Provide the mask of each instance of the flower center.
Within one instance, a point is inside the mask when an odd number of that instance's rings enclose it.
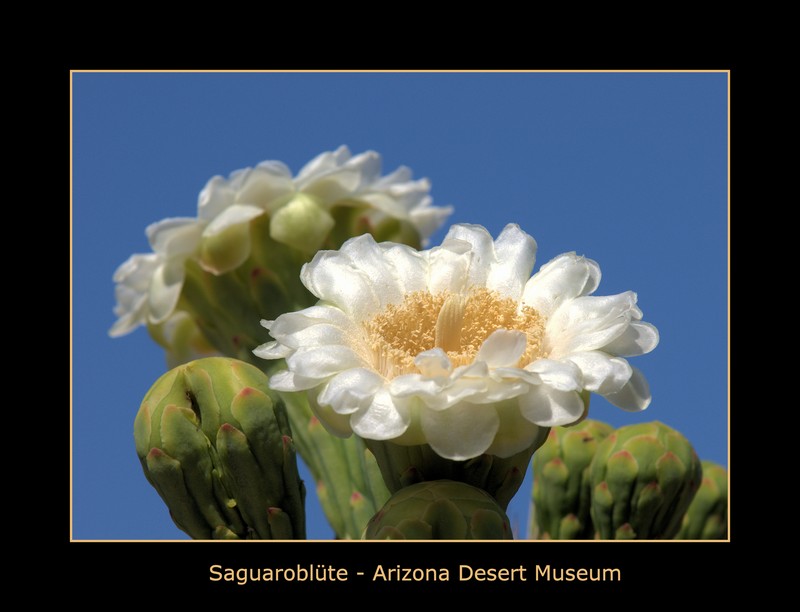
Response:
[[[413,360],[419,353],[437,347],[445,351],[454,367],[471,363],[484,341],[496,330],[501,329],[525,332],[527,339],[526,349],[517,365],[521,367],[541,356],[544,331],[544,319],[535,309],[520,305],[515,299],[503,297],[498,293],[482,287],[475,287],[465,294],[446,292],[432,294],[426,291],[419,291],[408,294],[402,303],[389,306],[365,324],[373,354],[376,369],[388,379],[401,374],[418,372]]]

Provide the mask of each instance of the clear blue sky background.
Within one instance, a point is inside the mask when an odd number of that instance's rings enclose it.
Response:
[[[73,75],[73,275],[72,532],[74,539],[187,539],[172,523],[160,498],[146,481],[133,448],[132,423],[142,397],[166,368],[163,354],[144,329],[113,341],[106,333],[114,321],[112,272],[132,253],[150,251],[143,231],[149,223],[171,216],[194,216],[198,193],[210,177],[270,159],[283,160],[295,172],[314,155],[346,143],[354,154],[372,148],[383,155],[385,173],[405,164],[430,181],[435,204],[456,206],[451,221],[483,224],[495,235],[509,222],[519,223],[539,244],[537,267],[559,253],[573,250],[598,261],[604,275],[597,295],[636,290],[645,319],[659,328],[662,342],[652,354],[632,361],[648,375],[654,400],[647,411],[632,416],[594,397],[590,416],[617,426],[659,419],[687,435],[701,457],[727,465],[728,400],[727,389],[727,73],[585,74],[519,73],[419,74],[128,74],[78,73]],[[308,537],[328,540],[332,535],[310,487]],[[513,524],[523,530],[528,521],[530,475],[508,510]]]

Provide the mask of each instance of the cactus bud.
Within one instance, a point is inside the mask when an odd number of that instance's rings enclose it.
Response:
[[[675,539],[701,539],[705,540],[720,539],[728,539],[728,523],[727,519],[728,501],[728,477],[727,470],[721,466],[709,461],[702,461],[702,482],[692,502],[683,518],[681,528]]]
[[[197,360],[171,370],[158,379],[146,395],[134,422],[136,450],[147,478],[165,502],[176,525],[195,539],[301,539],[305,537],[304,486],[298,475],[291,433],[283,404],[274,400],[265,375],[254,366],[230,358],[210,357]]]
[[[592,491],[591,516],[598,538],[605,539],[672,539],[678,531],[682,519],[700,484],[701,478],[700,462],[693,448],[686,438],[674,429],[656,421],[623,427],[610,434],[597,448],[589,469]]]
[[[594,537],[594,529],[590,519],[591,487],[589,480],[589,466],[598,446],[614,429],[609,425],[598,421],[587,419],[574,426],[552,428],[544,445],[533,456],[533,506],[531,514],[531,538],[536,539],[590,539]]]

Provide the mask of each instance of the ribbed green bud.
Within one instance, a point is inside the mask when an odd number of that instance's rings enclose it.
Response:
[[[702,461],[702,483],[686,513],[683,518],[681,528],[675,539],[690,540],[724,540],[728,538],[728,474],[725,468],[715,463],[708,461]]]
[[[701,464],[693,448],[683,435],[662,423],[656,421],[622,427],[614,431],[599,444],[588,470],[592,489],[591,517],[598,539],[673,539],[680,527],[681,521],[701,482]]]
[[[395,493],[368,523],[362,539],[369,540],[401,539],[418,540],[502,540],[513,539],[508,517],[494,498],[481,489],[457,481],[439,480],[418,483],[404,488]]]
[[[195,539],[305,539],[304,485],[298,474],[293,441],[284,405],[268,387],[266,376],[256,367],[231,358],[210,357],[197,360],[171,370],[158,379],[145,396],[134,422],[136,450],[147,478],[165,502],[176,525]]]
[[[591,486],[589,480],[589,466],[598,446],[613,430],[609,424],[587,419],[574,426],[552,428],[546,442],[535,453],[533,459],[533,501],[530,532],[532,539],[591,539],[595,536],[590,515],[591,497]]]
[[[528,448],[507,458],[486,454],[464,461],[457,461],[446,459],[437,454],[428,444],[407,446],[396,444],[390,441],[365,440],[368,449],[374,454],[384,480],[389,491],[395,493],[414,484],[426,481],[451,480],[462,482],[481,489],[492,495],[498,504],[505,510],[523,482],[532,455],[547,439],[549,428],[540,427],[536,438]]]

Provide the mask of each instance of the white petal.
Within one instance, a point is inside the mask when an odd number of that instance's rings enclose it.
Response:
[[[583,296],[564,304],[556,310],[547,322],[544,343],[549,358],[559,358],[577,352],[595,350],[607,345],[624,333],[630,323],[636,300],[636,293],[629,291],[621,294],[610,296]]]
[[[321,405],[330,405],[337,414],[351,414],[361,409],[367,408],[372,402],[375,395],[383,385],[383,378],[373,371],[365,368],[354,368],[342,372],[333,377],[324,387],[316,401]]]
[[[241,224],[247,223],[254,218],[264,213],[263,209],[255,206],[238,204],[231,206],[221,213],[212,221],[205,228],[201,234],[205,237],[211,237],[220,233],[230,227]]]
[[[486,452],[502,458],[507,458],[528,448],[539,435],[540,427],[521,416],[517,401],[510,401],[499,405],[497,410],[500,418],[500,425],[492,443]]]
[[[632,375],[627,383],[619,392],[611,394],[604,394],[604,397],[612,404],[627,411],[635,412],[643,410],[647,408],[651,401],[651,397],[649,385],[642,372],[637,368],[632,366]]]
[[[315,177],[320,176],[335,169],[345,162],[351,157],[350,151],[346,146],[342,145],[335,152],[325,152],[318,155],[307,163],[298,173],[295,178],[295,183],[299,185],[304,184]]]
[[[148,299],[149,318],[150,322],[157,324],[166,320],[173,311],[178,301],[182,288],[185,274],[182,263],[178,265],[163,264],[154,273]]]
[[[347,241],[342,247],[341,252],[350,258],[352,267],[362,272],[371,282],[373,290],[380,300],[382,309],[389,304],[395,304],[403,301],[405,294],[405,284],[397,278],[395,268],[384,259],[384,249],[379,246],[371,235],[366,234]]]
[[[146,229],[146,235],[154,251],[166,258],[185,257],[194,252],[198,246],[203,229],[205,223],[194,218],[169,218],[149,225]]]
[[[324,347],[302,348],[286,358],[287,365],[292,372],[305,378],[323,380],[328,377],[350,368],[356,368],[364,365],[362,361],[349,347],[341,346],[322,346]]]
[[[381,301],[373,288],[372,280],[361,271],[353,267],[350,258],[338,251],[318,251],[310,263],[303,265],[301,272],[301,281],[317,297],[335,305],[359,322],[365,321],[380,310]]]
[[[583,387],[582,375],[580,370],[577,365],[568,361],[558,361],[547,359],[539,359],[526,366],[525,370],[534,374],[538,377],[542,384],[546,385],[560,391],[572,391],[579,390]]]
[[[424,377],[445,377],[449,376],[453,369],[450,359],[445,352],[440,348],[435,348],[419,353],[415,358],[414,363]]]
[[[352,319],[345,313],[337,307],[326,305],[315,305],[299,311],[282,314],[274,321],[262,321],[262,325],[266,327],[274,338],[279,339],[285,336],[299,332],[309,326],[324,323],[339,327],[352,334],[354,328]]]
[[[207,183],[199,195],[198,200],[198,218],[206,221],[210,221],[220,214],[227,208],[233,204],[235,196],[235,192],[228,183],[222,176],[213,176]]]
[[[458,240],[446,240],[441,247],[436,247],[424,252],[428,263],[427,269],[428,273],[427,286],[432,294],[448,291],[455,293],[465,292],[469,287],[469,273],[472,257],[471,244]]]
[[[335,346],[339,345],[352,348],[351,338],[349,333],[345,330],[339,327],[323,323],[308,326],[289,335],[281,336],[281,342],[291,349],[299,349],[316,347]]]
[[[527,335],[523,332],[500,329],[495,331],[484,341],[475,357],[475,361],[483,361],[491,367],[495,367],[512,366],[518,362],[525,350],[527,343]]]
[[[412,210],[409,215],[411,221],[416,228],[420,235],[422,246],[427,246],[431,235],[443,225],[446,220],[452,213],[454,209],[452,206],[434,207],[430,205],[432,201],[430,198],[426,198],[422,204]]]
[[[503,230],[494,243],[496,261],[491,265],[486,284],[488,288],[497,291],[502,295],[517,300],[522,296],[524,288],[530,277],[534,265],[537,248],[536,241],[515,224],[509,224]]]
[[[350,158],[344,165],[346,168],[357,171],[361,178],[360,189],[370,185],[380,177],[381,169],[381,157],[376,151],[367,151]]]
[[[599,265],[594,261],[586,258],[577,256],[573,251],[558,256],[547,263],[528,281],[524,288],[523,297],[524,302],[547,317],[565,302],[593,292],[598,286],[601,276]]]
[[[254,349],[253,353],[257,356],[264,359],[277,359],[284,358],[291,354],[294,350],[276,341],[272,341],[261,345]]]
[[[319,384],[319,380],[315,378],[304,378],[289,370],[284,370],[270,377],[269,382],[269,386],[276,391],[292,392],[305,390],[313,388]]]
[[[387,440],[395,438],[401,435],[407,430],[410,423],[410,418],[407,408],[395,402],[386,389],[381,389],[375,396],[371,404],[366,409],[362,408],[351,416],[350,424],[354,432],[361,437],[377,440]]]
[[[146,254],[135,254],[131,256],[117,268],[113,276],[114,283],[122,283],[134,290],[147,291],[154,272],[163,262],[163,258],[153,252]]]
[[[466,403],[461,403],[442,411],[422,410],[421,423],[427,442],[435,452],[445,458],[458,461],[465,460],[481,455],[489,448],[499,427],[499,418],[493,405],[478,405]]]
[[[650,352],[659,344],[659,332],[652,324],[644,322],[632,322],[624,332],[614,340],[601,348],[605,352],[616,355],[629,357],[642,355]]]
[[[401,286],[401,290],[406,294],[427,289],[426,279],[427,275],[427,262],[416,250],[406,245],[390,243],[380,243],[385,263],[393,269],[393,274],[396,281]]]
[[[415,396],[421,396],[434,397],[440,394],[448,380],[440,377],[431,378],[418,374],[411,373],[394,377],[391,381],[388,388],[390,393],[393,397],[404,398]]]
[[[462,368],[460,372],[456,371],[450,378],[441,377],[431,378],[418,374],[407,374],[393,378],[389,386],[389,390],[393,397],[403,398],[416,397],[422,400],[429,409],[436,410],[444,410],[466,399],[476,399],[484,403],[483,396],[488,388],[490,382],[485,374],[476,376],[464,375],[458,375],[470,371]]]
[[[617,392],[628,382],[632,374],[631,367],[626,360],[614,357],[599,351],[589,351],[571,355],[565,358],[577,365],[581,370],[584,389],[604,395]]]
[[[545,385],[533,386],[528,393],[520,396],[519,401],[521,414],[532,423],[549,427],[573,423],[583,415],[584,404],[578,392],[574,391],[558,391]]]
[[[471,256],[467,286],[486,286],[486,281],[490,268],[497,260],[494,247],[494,242],[486,227],[474,224],[456,224],[451,227],[444,239],[443,246],[447,241],[458,240],[468,243],[471,247]]]
[[[286,199],[294,190],[294,186],[289,169],[282,162],[268,161],[260,164],[242,175],[241,182],[235,195],[234,202],[239,205],[250,205],[263,210],[272,210],[275,204]]]

